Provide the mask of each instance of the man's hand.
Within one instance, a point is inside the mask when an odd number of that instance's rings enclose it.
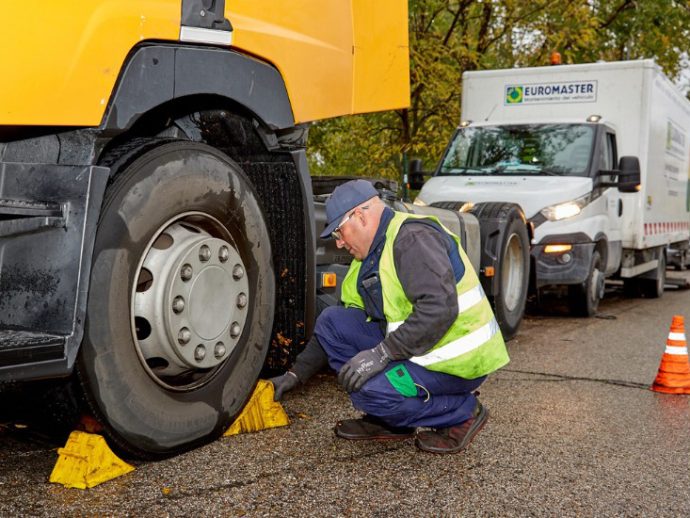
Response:
[[[387,353],[382,343],[373,348],[360,352],[348,361],[341,369],[338,376],[339,383],[344,387],[347,392],[352,392],[359,391],[366,381],[383,370],[389,362],[390,358]]]
[[[274,397],[274,401],[278,401],[281,400],[284,393],[293,389],[299,384],[299,379],[296,374],[290,371],[286,371],[283,375],[268,379],[274,386],[275,390]]]

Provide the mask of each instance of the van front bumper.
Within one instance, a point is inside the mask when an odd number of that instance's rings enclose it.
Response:
[[[589,275],[595,243],[591,242],[581,243],[574,243],[559,239],[558,244],[569,244],[573,247],[567,251],[555,253],[545,253],[546,245],[555,243],[541,243],[532,247],[531,254],[534,266],[536,286],[538,288],[551,285],[571,285],[584,283]]]

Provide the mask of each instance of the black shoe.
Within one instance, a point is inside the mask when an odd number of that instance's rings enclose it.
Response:
[[[465,449],[471,442],[476,435],[484,426],[488,418],[488,412],[478,400],[473,415],[471,418],[457,425],[451,427],[421,432],[417,434],[415,443],[418,448],[425,451],[435,453],[456,453]]]
[[[334,428],[335,434],[339,437],[350,440],[373,440],[380,441],[405,439],[414,437],[415,428],[399,427],[391,427],[379,419],[373,416],[366,415],[358,419],[350,419],[339,421]]]

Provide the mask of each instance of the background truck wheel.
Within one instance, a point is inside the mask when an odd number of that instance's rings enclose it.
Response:
[[[491,298],[499,325],[506,340],[512,339],[516,334],[524,314],[527,295],[529,272],[529,243],[526,228],[521,218],[518,216],[511,219],[504,235],[504,242],[501,247],[502,253],[497,274],[499,278],[499,294]]]
[[[581,284],[568,286],[568,296],[570,308],[573,314],[580,316],[589,317],[593,316],[598,309],[599,303],[604,294],[605,278],[603,270],[601,255],[595,250],[593,254],[589,274],[585,282]]]
[[[120,171],[106,194],[96,238],[84,340],[78,366],[87,399],[114,444],[128,453],[145,458],[156,458],[183,451],[219,436],[241,409],[253,389],[269,345],[274,306],[274,280],[270,241],[260,206],[248,180],[238,165],[214,148],[192,142],[169,142],[120,160]]]
[[[666,262],[665,255],[662,250],[659,256],[654,278],[644,279],[639,279],[639,288],[642,295],[648,298],[659,298],[663,295],[666,278]]]
[[[482,254],[481,263],[482,267],[495,264],[495,277],[493,281],[499,284],[494,285],[496,295],[487,294],[495,313],[496,318],[505,340],[510,340],[515,336],[524,315],[529,279],[529,240],[523,215],[518,205],[502,203],[481,203],[471,212],[479,219],[482,245]]]

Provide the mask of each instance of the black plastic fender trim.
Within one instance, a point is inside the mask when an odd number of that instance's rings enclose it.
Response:
[[[295,123],[285,84],[279,72],[270,65],[231,50],[207,47],[167,44],[146,44],[134,49],[123,69],[100,128],[110,134],[115,135],[131,128],[142,115],[159,106],[172,100],[199,94],[214,95],[231,100],[244,106],[270,128],[275,130],[291,128]]]

